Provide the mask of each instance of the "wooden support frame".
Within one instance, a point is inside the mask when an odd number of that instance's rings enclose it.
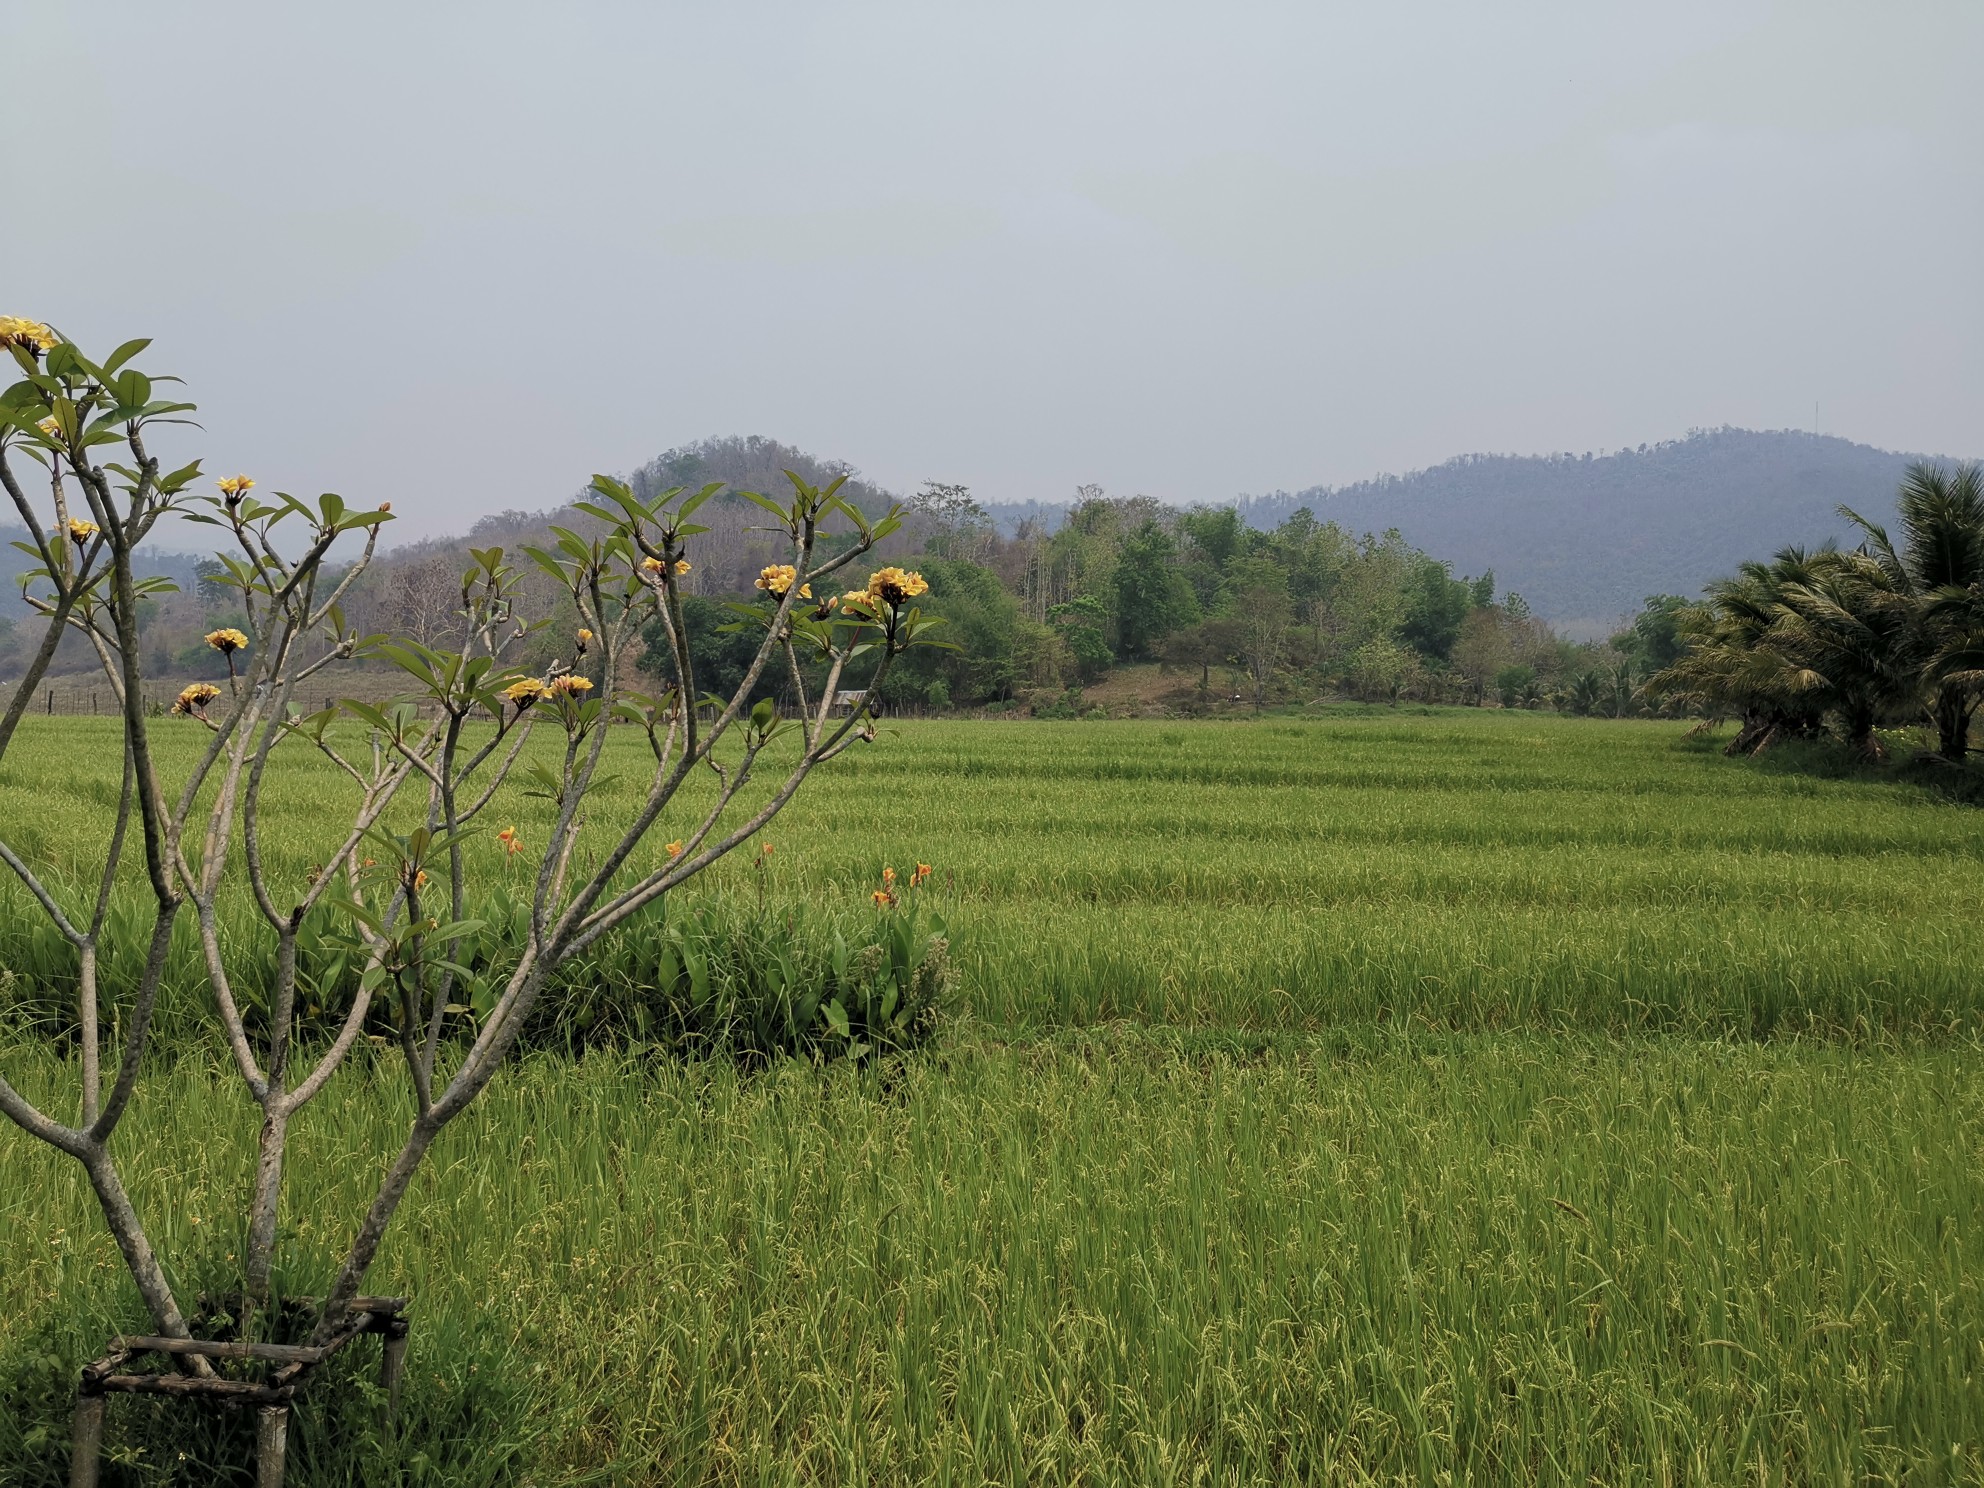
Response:
[[[360,1297],[353,1300],[347,1322],[322,1346],[143,1336],[113,1337],[104,1355],[83,1367],[75,1409],[70,1488],[97,1488],[108,1398],[112,1394],[143,1394],[257,1409],[257,1488],[282,1488],[290,1406],[312,1372],[361,1335],[376,1334],[382,1337],[380,1387],[386,1396],[388,1426],[397,1420],[409,1324],[404,1315],[407,1298]],[[218,1365],[275,1365],[264,1377],[232,1377],[215,1367],[205,1374],[189,1373],[185,1362],[197,1358]],[[211,1321],[220,1313],[238,1313],[240,1298],[206,1304],[194,1322]],[[134,1362],[160,1356],[175,1367],[161,1372],[132,1367]],[[316,1298],[294,1298],[289,1305],[300,1308],[315,1304]]]

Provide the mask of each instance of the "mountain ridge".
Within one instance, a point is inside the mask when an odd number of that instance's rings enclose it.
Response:
[[[1346,484],[1250,494],[1200,504],[1233,507],[1255,529],[1273,528],[1302,507],[1358,535],[1397,529],[1405,539],[1470,576],[1493,570],[1499,593],[1519,592],[1533,612],[1574,637],[1601,637],[1653,593],[1697,596],[1705,584],[1788,545],[1857,540],[1837,506],[1850,505],[1876,523],[1892,519],[1895,490],[1909,462],[1952,458],[1883,450],[1839,437],[1792,430],[1760,431],[1724,427],[1608,453],[1526,455],[1466,454],[1425,469]],[[638,489],[716,479],[778,491],[786,465],[817,481],[847,474],[849,494],[864,508],[879,509],[893,497],[843,461],[823,459],[762,436],[726,436],[667,451],[631,474]],[[1052,532],[1076,503],[982,503],[990,518],[1009,536],[1025,520]],[[28,613],[15,591],[29,558],[0,546],[0,616],[18,620]],[[193,555],[147,549],[142,568],[191,585]],[[541,523],[554,509],[484,514],[465,534],[471,540],[506,523]],[[417,550],[464,540],[444,537],[412,545]]]
[[[1357,534],[1397,528],[1408,541],[1472,574],[1493,569],[1500,592],[1519,592],[1534,612],[1571,634],[1599,635],[1653,593],[1696,595],[1707,582],[1788,545],[1851,540],[1850,526],[1835,508],[1846,503],[1877,523],[1892,518],[1895,489],[1909,462],[1952,458],[1882,450],[1834,436],[1792,430],[1760,431],[1724,427],[1605,454],[1463,455],[1426,469],[1348,484],[1241,496],[1229,502],[1252,528],[1270,528],[1302,507]],[[986,506],[1005,531],[1028,517],[1053,527],[1069,508],[1034,503]]]

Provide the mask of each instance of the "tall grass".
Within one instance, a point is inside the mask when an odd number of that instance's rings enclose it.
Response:
[[[1984,1106],[1974,1049],[1860,1054],[1833,1048],[1455,1036],[1288,1043],[1264,1059],[1118,1031],[1017,1045],[972,1038],[883,1080],[788,1070],[750,1081],[715,1065],[653,1072],[610,1058],[529,1061],[448,1136],[375,1280],[416,1297],[409,1434],[428,1464],[392,1468],[413,1481],[810,1483],[1976,1481],[1984,1424],[1984,1193],[1975,1177]],[[110,1327],[139,1321],[73,1166],[13,1147],[0,1215],[0,1481],[58,1483],[68,1370]],[[213,1067],[185,1060],[148,1091],[122,1156],[169,1252],[223,1271],[234,1236],[212,1232],[245,1180],[253,1130],[244,1105],[219,1150],[171,1116],[230,1099]],[[312,1109],[293,1192],[292,1288],[318,1284],[404,1113],[396,1084],[355,1083]],[[394,1459],[358,1454],[367,1403],[352,1387],[322,1392],[299,1414],[298,1482],[384,1482]],[[231,1443],[119,1402],[112,1435],[142,1447],[124,1482],[207,1481]]]
[[[969,1000],[983,1019],[1011,1026],[1067,1026],[1110,1018],[1300,1029],[1407,1019],[1459,1028],[1551,1027],[1750,1036],[1792,1032],[1826,1037],[1984,1029],[1984,919],[1975,914],[1984,814],[1894,781],[1790,776],[1725,760],[1675,726],[1459,711],[1428,716],[1216,725],[912,723],[822,772],[771,828],[771,866],[723,865],[699,884],[742,903],[860,915],[882,866],[931,861]],[[31,718],[0,774],[0,799],[22,850],[87,882],[87,846],[100,840],[116,785],[107,720]],[[299,882],[328,847],[342,790],[331,766],[300,753],[272,800],[276,872]],[[26,975],[56,982],[68,956],[17,887],[0,884],[0,960]],[[636,799],[638,741],[618,737],[587,841],[595,844]],[[652,926],[603,951],[587,972],[594,988],[649,986]],[[169,1032],[201,1022],[205,982],[189,938],[178,954],[165,1016]],[[549,803],[517,792],[504,807],[529,841],[545,828]],[[228,915],[232,939],[247,947],[261,934],[247,904]],[[499,846],[482,839],[482,879],[505,881]],[[168,730],[167,759],[194,746],[194,731]],[[103,769],[56,767],[101,757]]]
[[[1226,724],[912,724],[820,775],[771,829],[772,858],[720,866],[674,914],[715,906],[737,926],[859,930],[880,868],[930,861],[971,1014],[935,1054],[856,1071],[777,1063],[760,1073],[605,1050],[524,1059],[443,1139],[371,1281],[415,1297],[412,1393],[404,1436],[380,1438],[358,1365],[313,1388],[294,1431],[299,1483],[1984,1482],[1984,1197],[1981,814],[1890,778],[1798,776],[1723,760],[1672,726],[1455,712]],[[74,1166],[0,1130],[0,1484],[60,1483],[75,1366],[141,1316]],[[189,947],[175,968],[160,1052],[116,1149],[139,1206],[186,1288],[229,1286],[255,1122],[203,1028],[203,979]],[[358,1068],[299,1118],[283,1286],[318,1290],[409,1114],[388,1059]],[[115,790],[107,724],[31,719],[0,773],[10,841],[80,884]],[[247,1456],[240,1421],[116,1403],[122,1483],[225,1483]],[[330,843],[337,777],[301,755],[272,802],[275,871],[301,879]],[[603,948],[557,1005],[610,1018],[662,985],[654,922]],[[62,965],[14,889],[0,890],[0,960],[16,977],[11,1006],[61,989]],[[0,1042],[9,1076],[51,1098],[69,1072],[45,1022]],[[601,835],[634,799],[634,740],[620,740],[589,831]],[[547,804],[519,793],[502,821],[541,839]],[[228,935],[252,949],[255,918],[235,904]],[[225,1140],[206,1146],[195,1117],[219,1113]]]

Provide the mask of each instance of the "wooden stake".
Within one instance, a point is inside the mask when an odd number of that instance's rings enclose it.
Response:
[[[282,1488],[285,1470],[286,1440],[289,1409],[286,1405],[260,1407],[257,1414],[257,1488]]]
[[[79,1394],[75,1408],[72,1444],[72,1458],[69,1481],[70,1488],[96,1488],[99,1480],[100,1454],[104,1431],[106,1400],[101,1394]]]
[[[404,1330],[387,1334],[382,1343],[380,1374],[380,1385],[386,1396],[386,1424],[390,1431],[397,1426],[403,1379],[405,1355],[408,1343]]]

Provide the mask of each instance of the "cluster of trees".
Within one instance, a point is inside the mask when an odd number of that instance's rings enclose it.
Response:
[[[1910,465],[1897,500],[1898,543],[1884,526],[1841,507],[1864,539],[1854,550],[1785,548],[1769,561],[1745,563],[1736,576],[1709,585],[1707,601],[1677,614],[1679,653],[1647,686],[1649,696],[1709,717],[1742,720],[1731,752],[1754,752],[1782,739],[1832,733],[1858,750],[1878,754],[1877,727],[1928,722],[1934,729],[1942,757],[1960,763],[1984,682],[1984,480],[1977,465]]]
[[[1117,498],[1085,486],[1058,528],[1026,519],[1004,535],[963,486],[930,482],[909,504],[913,560],[932,581],[926,606],[948,618],[958,651],[929,651],[897,667],[888,684],[888,702],[933,706],[976,705],[1015,699],[1057,706],[1068,691],[1102,683],[1120,664],[1156,662],[1172,679],[1172,705],[1190,709],[1338,695],[1395,702],[1406,697],[1544,707],[1584,673],[1626,679],[1622,691],[1592,703],[1591,711],[1630,711],[1638,680],[1668,659],[1630,631],[1619,646],[1576,645],[1557,636],[1513,594],[1497,598],[1493,574],[1465,577],[1393,532],[1358,536],[1299,509],[1268,531],[1250,527],[1234,507],[1173,508],[1146,497]],[[722,605],[708,604],[694,618],[710,666],[742,661],[742,638],[725,633]]]
[[[1394,702],[1408,698],[1539,707],[1566,702],[1591,712],[1632,712],[1639,679],[1666,660],[1631,632],[1602,647],[1564,641],[1514,594],[1497,596],[1492,574],[1464,578],[1393,531],[1358,536],[1301,508],[1261,531],[1233,507],[1178,508],[1085,485],[1057,524],[1034,517],[1003,533],[964,486],[932,481],[906,503],[902,527],[876,550],[877,562],[914,564],[932,584],[923,608],[946,618],[956,650],[926,650],[900,660],[883,686],[886,703],[940,708],[1015,702],[1054,708],[1127,663],[1161,663],[1177,707],[1193,709],[1343,695]],[[777,555],[756,506],[728,493],[704,505],[682,596],[689,643],[709,689],[726,694],[740,682],[756,648],[729,605],[754,597],[753,579]],[[423,637],[445,631],[458,610],[465,549],[459,540],[408,544],[376,564],[353,588],[346,606],[358,627]],[[776,488],[787,468],[816,483],[848,475],[841,496],[873,516],[893,499],[846,468],[764,438],[711,439],[663,454],[628,479],[635,492],[714,479],[745,489]],[[230,620],[225,587],[200,574],[151,624],[159,666],[195,677],[213,664],[198,636]],[[491,513],[477,522],[466,541],[481,547],[542,542],[551,527],[587,528],[589,517],[564,509]],[[534,645],[556,648],[569,626],[554,621]],[[559,595],[525,596],[545,614],[559,613]],[[777,695],[787,678],[762,677],[761,694]],[[843,683],[858,690],[868,679],[855,667]]]

